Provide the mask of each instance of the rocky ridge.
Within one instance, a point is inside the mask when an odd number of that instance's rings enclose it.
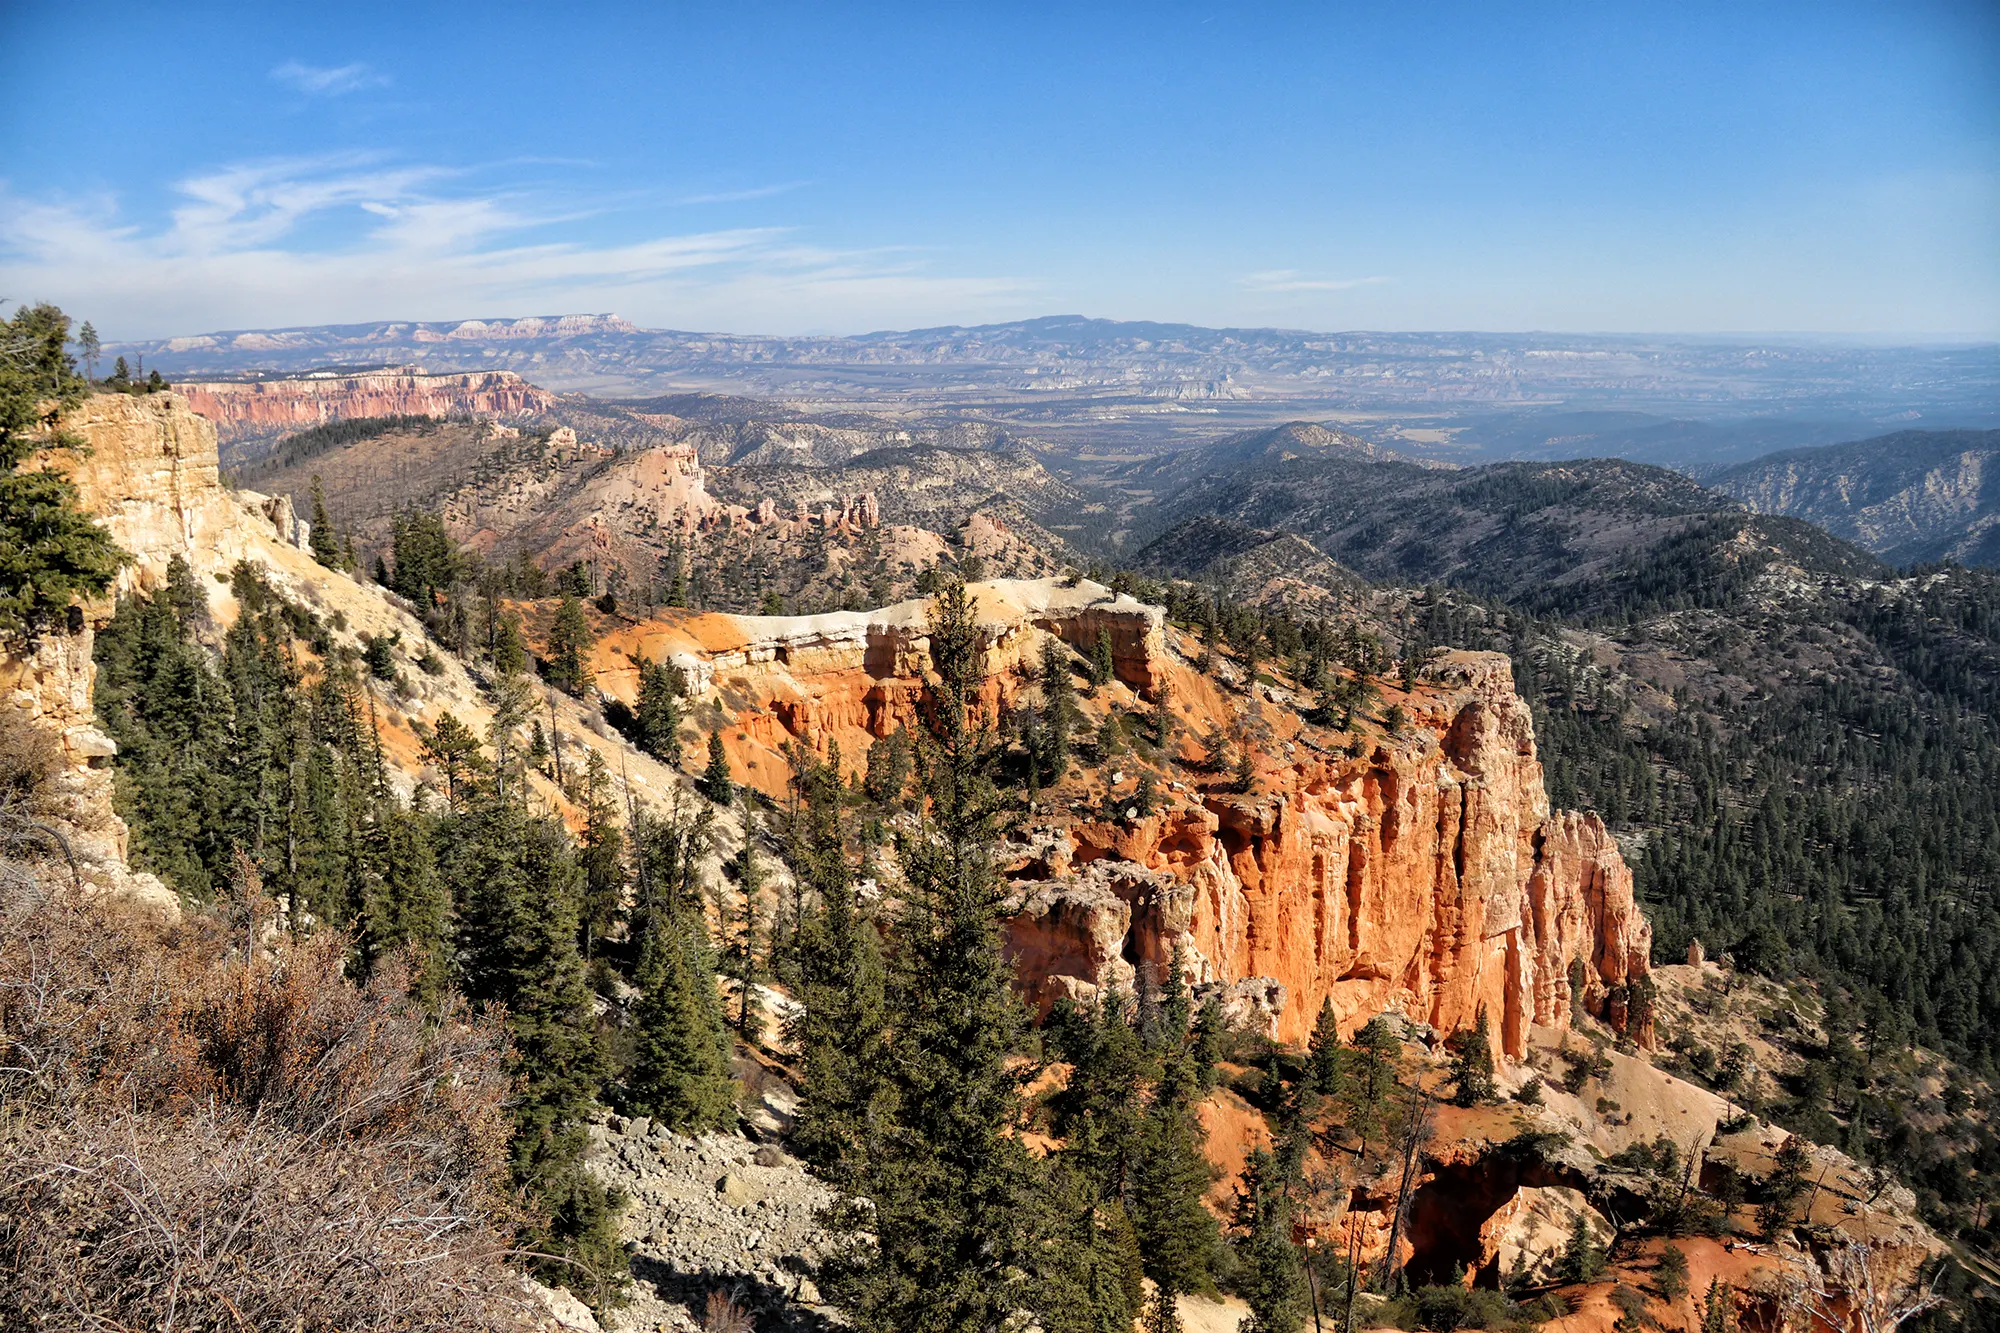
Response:
[[[472,414],[503,416],[545,413],[554,405],[554,396],[510,371],[428,374],[415,366],[345,375],[311,375],[281,379],[196,381],[175,386],[192,410],[214,422],[222,440],[285,433],[344,419],[398,415],[437,416]]]

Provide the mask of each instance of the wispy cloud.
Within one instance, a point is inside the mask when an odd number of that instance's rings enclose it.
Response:
[[[115,199],[35,200],[0,193],[0,292],[59,302],[119,337],[155,336],[218,329],[411,318],[434,319],[521,309],[616,309],[643,322],[680,327],[783,330],[817,326],[873,327],[919,319],[946,322],[974,313],[1017,312],[1034,289],[1016,279],[940,274],[908,249],[836,250],[813,246],[786,227],[756,227],[585,241],[622,223],[571,201],[559,205],[525,190],[475,190],[463,171],[350,154],[227,165],[180,181],[178,202],[155,227],[125,219]]]
[[[1241,280],[1241,285],[1252,291],[1276,293],[1297,292],[1330,292],[1383,284],[1391,280],[1385,276],[1371,276],[1355,278],[1331,278],[1315,277],[1297,270],[1284,269],[1263,271],[1247,274]]]
[[[804,186],[807,182],[795,181],[736,190],[693,194],[674,200],[677,205],[701,205],[740,202],[772,197],[791,192]]]
[[[270,78],[303,93],[316,96],[336,96],[367,88],[387,85],[389,78],[361,62],[325,67],[310,65],[293,58],[270,70]]]

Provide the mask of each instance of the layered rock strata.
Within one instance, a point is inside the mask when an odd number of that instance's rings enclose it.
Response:
[[[431,375],[412,368],[346,376],[306,377],[258,381],[186,382],[175,387],[195,412],[214,422],[222,440],[295,431],[341,419],[401,415],[441,417],[456,414],[500,416],[546,412],[554,406],[555,396],[507,371]]]
[[[1550,811],[1527,707],[1514,692],[1508,662],[1497,654],[1451,653],[1432,663],[1405,705],[1414,723],[1402,736],[1376,736],[1354,756],[1286,709],[1258,760],[1252,794],[1170,789],[1154,813],[1076,802],[1048,810],[1009,860],[1023,904],[1009,934],[1025,990],[1041,1004],[1137,986],[1139,967],[1167,968],[1180,950],[1193,984],[1218,987],[1238,1013],[1286,1040],[1302,1040],[1328,998],[1348,1031],[1387,1009],[1445,1031],[1472,1024],[1483,1006],[1500,1047],[1517,1056],[1527,1049],[1529,1026],[1567,1027],[1575,1002],[1621,1025],[1629,982],[1647,972],[1651,932],[1634,903],[1631,877],[1614,840],[1596,816]],[[799,617],[681,616],[615,632],[600,657],[599,687],[631,702],[640,658],[680,664],[695,698],[719,706],[737,777],[780,795],[790,774],[781,752],[794,742],[858,768],[871,741],[916,722],[928,647],[922,601],[874,611]],[[1172,698],[1186,733],[1234,725],[1250,701],[1223,695],[1169,650],[1162,612],[1088,582],[1067,588],[1052,580],[1000,580],[973,588],[983,628],[984,706],[993,717],[1024,696],[1046,635],[1088,652],[1101,631],[1110,642],[1123,697]]]

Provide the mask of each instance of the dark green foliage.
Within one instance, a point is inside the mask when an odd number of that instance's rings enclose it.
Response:
[[[625,1262],[615,1234],[615,1203],[582,1169],[587,1119],[607,1068],[594,1028],[591,997],[577,940],[582,873],[561,822],[494,799],[445,824],[440,862],[457,906],[456,934],[460,988],[469,1000],[504,1004],[515,1046],[516,1094],[511,1159],[514,1179],[525,1195],[551,1215],[530,1231],[531,1248],[571,1261],[538,1265],[552,1282],[590,1287],[622,1275]]]
[[[639,686],[636,713],[636,742],[648,753],[672,765],[678,766],[681,756],[680,734],[684,718],[682,699],[686,691],[685,673],[678,667],[666,662],[642,661],[639,668]]]
[[[1112,647],[1108,633],[1100,628],[1094,640],[1090,657],[1088,678],[1090,686],[1094,690],[1109,684],[1116,677]]]
[[[1565,1283],[1585,1283],[1597,1280],[1607,1268],[1608,1260],[1604,1247],[1597,1241],[1590,1227],[1588,1214],[1580,1211],[1574,1219],[1566,1247],[1557,1264],[1558,1279]]]
[[[1071,734],[1078,716],[1066,647],[1051,634],[1043,642],[1038,676],[1042,697],[1041,715],[1035,735],[1038,743],[1031,746],[1029,759],[1037,782],[1050,783],[1060,779],[1067,770],[1071,751]]]
[[[728,805],[734,800],[735,787],[720,730],[711,730],[707,744],[707,761],[701,780],[702,791],[716,805]]]
[[[10,320],[0,320],[0,638],[39,633],[53,623],[75,596],[104,593],[125,558],[102,528],[77,508],[75,487],[60,472],[22,470],[34,454],[59,442],[53,432],[60,411],[81,401],[87,387],[65,350],[69,321],[57,307],[44,304],[19,308]]]
[[[926,800],[922,824],[901,841],[909,890],[897,922],[886,1062],[895,1118],[875,1133],[856,1189],[873,1207],[847,1210],[835,1220],[843,1232],[872,1232],[874,1245],[854,1244],[828,1264],[826,1287],[859,1328],[874,1330],[978,1329],[1004,1326],[1039,1304],[1028,1241],[1034,1227],[1036,1164],[1014,1131],[1021,1120],[1020,1071],[1012,1062],[1027,1025],[998,936],[1002,889],[989,858],[996,801],[989,774],[995,751],[974,728],[979,634],[964,587],[953,582],[933,599],[921,774]]]
[[[1241,1323],[1242,1333],[1299,1333],[1311,1306],[1299,1251],[1290,1237],[1294,1210],[1277,1157],[1259,1147],[1247,1159],[1234,1224],[1238,1268],[1235,1289],[1250,1308],[1250,1316]]]
[[[1662,1299],[1670,1304],[1676,1303],[1688,1292],[1689,1268],[1685,1252],[1678,1245],[1668,1244],[1663,1247],[1655,1272],[1655,1284]]]
[[[1452,1057],[1451,1070],[1454,1103],[1464,1108],[1490,1103],[1495,1097],[1494,1068],[1490,1028],[1486,1009],[1483,1004],[1478,1007],[1474,1028],[1453,1033],[1447,1043]]]
[[[1311,1091],[1317,1095],[1330,1097],[1339,1095],[1344,1085],[1344,1071],[1343,1048],[1338,1029],[1338,1018],[1330,996],[1322,1002],[1308,1046],[1310,1058],[1307,1077]]]
[[[631,1113],[648,1115],[677,1132],[696,1133],[731,1128],[735,1122],[735,1083],[730,1071],[730,1037],[721,1006],[710,945],[698,911],[691,908],[655,915],[648,925],[636,978],[644,993],[635,1013],[636,1045],[632,1065],[621,1088],[620,1101]]]
[[[393,548],[390,587],[425,611],[431,609],[437,598],[448,592],[465,570],[456,545],[448,536],[441,515],[412,509],[399,514],[393,522]]]
[[[905,794],[912,768],[911,745],[909,739],[900,729],[872,742],[869,748],[863,788],[872,800],[885,804],[899,802]]]
[[[735,1030],[744,1039],[756,1038],[762,1027],[762,1011],[756,997],[757,984],[765,976],[759,965],[760,922],[759,897],[764,875],[755,848],[754,808],[747,798],[743,804],[744,836],[732,865],[735,882],[735,897],[741,908],[732,909],[726,890],[719,890],[719,911],[729,935],[723,953],[723,974],[728,978],[736,994]]]
[[[881,1131],[889,1094],[884,1066],[888,1042],[887,977],[877,925],[864,913],[853,888],[842,818],[842,784],[835,764],[817,762],[808,752],[794,751],[794,781],[803,803],[803,817],[789,854],[801,898],[801,917],[789,952],[798,1007],[788,1025],[788,1035],[800,1055],[802,1078],[794,1149],[824,1178],[838,1185],[864,1178],[867,1153]]]
[[[543,673],[548,682],[571,695],[580,695],[594,684],[594,679],[589,663],[594,635],[582,603],[574,593],[565,593],[551,622]]]
[[[311,479],[309,528],[308,541],[310,550],[315,559],[324,566],[337,569],[343,567],[343,556],[333,523],[326,507],[324,490],[319,474],[314,474]]]

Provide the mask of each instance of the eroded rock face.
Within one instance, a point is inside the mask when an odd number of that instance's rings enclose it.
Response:
[[[315,379],[289,379],[249,382],[194,382],[175,386],[194,411],[214,423],[221,439],[294,431],[341,419],[398,415],[443,416],[458,414],[501,416],[549,411],[555,396],[507,371],[428,375],[415,368],[377,373]]]
[[[1524,1053],[1530,1023],[1564,1028],[1571,1019],[1570,963],[1583,961],[1585,1007],[1622,1023],[1624,986],[1647,971],[1651,932],[1634,903],[1631,876],[1615,843],[1596,816],[1549,812],[1527,707],[1513,692],[1508,664],[1495,654],[1455,654],[1443,664],[1441,688],[1425,696],[1430,725],[1356,759],[1298,746],[1288,764],[1259,774],[1260,795],[1206,795],[1140,820],[1073,825],[1069,859],[1088,863],[1096,879],[1062,875],[1045,862],[1036,901],[1064,901],[1072,910],[1028,914],[1014,926],[1031,991],[1074,994],[1078,983],[1130,987],[1130,963],[1065,974],[1036,975],[1042,960],[1112,957],[1166,963],[1179,943],[1191,950],[1191,983],[1271,979],[1286,993],[1274,1036],[1303,1040],[1323,1000],[1331,998],[1346,1033],[1385,1010],[1446,1031],[1470,1025],[1483,1005],[1503,1050]],[[1146,877],[1105,875],[1103,859],[1152,872]],[[1135,886],[1111,904],[1100,886]]]
[[[1222,987],[1245,1016],[1283,1040],[1302,1040],[1328,997],[1348,1032],[1385,1010],[1446,1031],[1470,1025],[1483,1005],[1504,1051],[1524,1053],[1531,1024],[1566,1028],[1572,1015],[1571,964],[1581,962],[1583,1006],[1622,1025],[1627,984],[1647,971],[1651,933],[1633,901],[1631,877],[1614,840],[1596,817],[1549,810],[1528,707],[1514,692],[1508,661],[1497,654],[1452,653],[1433,663],[1406,707],[1413,725],[1353,758],[1286,714],[1293,738],[1261,752],[1252,794],[1165,793],[1161,809],[1140,818],[1052,808],[1011,863],[1025,905],[1008,934],[1026,992],[1040,1004],[1134,987],[1139,967],[1167,968],[1181,948],[1190,984]],[[698,697],[721,704],[738,777],[778,793],[790,774],[779,753],[792,740],[858,768],[870,740],[916,722],[928,647],[922,601],[877,610],[804,617],[693,616],[650,622],[600,645],[600,687],[630,702],[637,688],[628,654],[679,662]],[[1048,634],[1086,652],[1105,634],[1121,681],[1144,698],[1172,697],[1188,731],[1231,720],[1252,702],[1225,696],[1168,650],[1162,612],[1088,583],[1067,589],[1050,580],[1002,580],[973,587],[984,623],[985,707],[996,712],[1020,698]]]

